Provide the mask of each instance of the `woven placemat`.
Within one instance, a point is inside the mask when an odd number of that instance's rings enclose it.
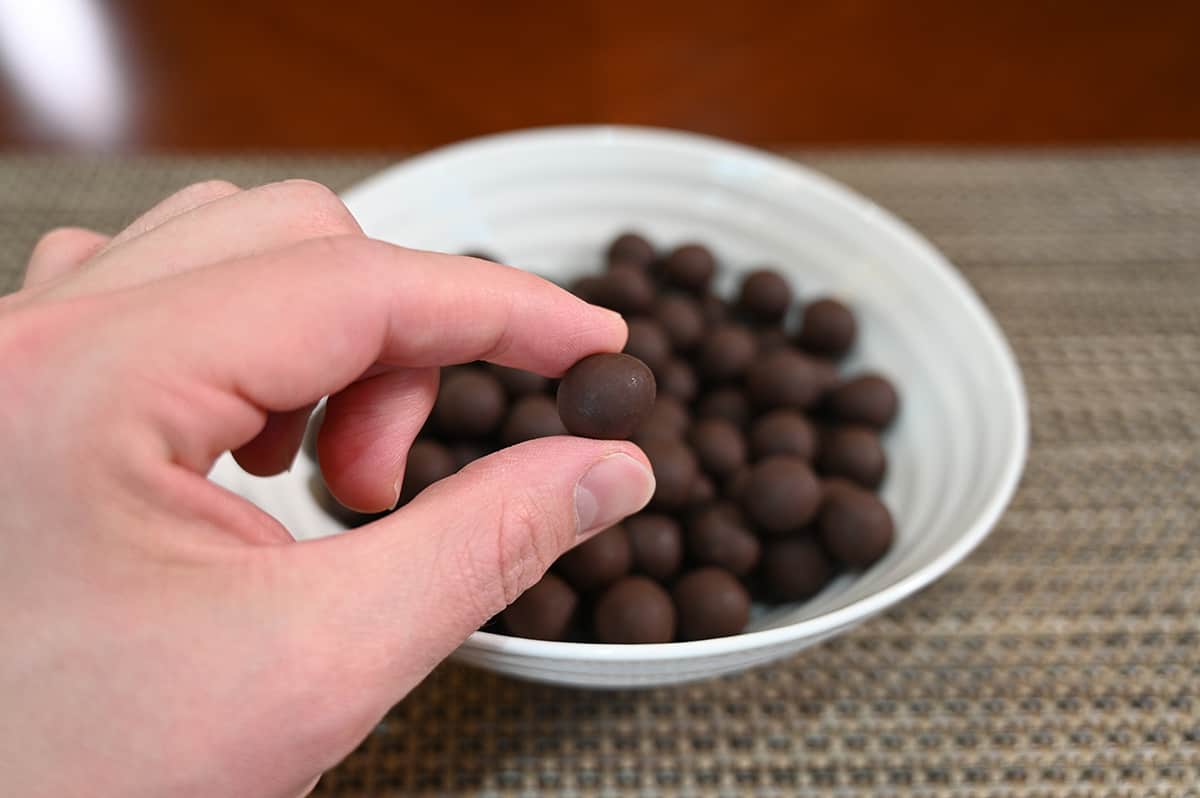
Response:
[[[317,795],[350,797],[422,794],[615,796],[688,795],[1197,795],[1200,782],[1200,198],[1200,150],[990,155],[807,155],[801,159],[852,185],[910,220],[960,267],[998,318],[1021,361],[1031,404],[1033,441],[1026,474],[1012,506],[981,548],[930,589],[850,633],[769,668],[686,686],[640,692],[587,692],[531,685],[456,666],[444,665],[398,706],[349,760],[325,776]],[[12,156],[0,159],[0,292],[15,289],[24,258],[40,231],[68,222],[113,231],[154,200],[191,181],[217,175],[245,185],[298,174],[343,187],[385,164],[384,159],[68,159]]]

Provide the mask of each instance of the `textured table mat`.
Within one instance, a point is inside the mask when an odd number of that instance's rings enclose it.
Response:
[[[766,669],[676,688],[637,692],[584,692],[525,684],[456,666],[444,665],[389,716],[355,754],[324,778],[318,795],[347,797],[420,794],[613,796],[690,795],[1199,795],[1200,769],[1200,150],[1019,155],[805,155],[800,159],[848,183],[910,220],[960,267],[1003,325],[1021,363],[1031,404],[1033,438],[1028,467],[1012,506],[980,549],[931,588],[844,636]],[[24,258],[39,233],[57,224],[83,224],[112,232],[166,192],[204,177],[221,176],[246,185],[293,174],[311,177],[341,188],[385,164],[385,159],[69,159],[0,157],[0,292],[15,290]]]

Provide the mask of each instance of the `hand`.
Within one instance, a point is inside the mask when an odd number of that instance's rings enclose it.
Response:
[[[621,319],[526,273],[479,260],[413,251],[366,239],[337,197],[313,182],[291,181],[243,191],[223,182],[199,184],[169,198],[111,240],[84,230],[51,232],[34,249],[24,289],[0,300],[0,702],[0,766],[6,794],[26,796],[298,796],[352,749],[384,714],[475,629],[533,583],[562,551],[643,506],[654,489],[645,456],[632,444],[561,437],[531,441],[491,455],[432,486],[396,514],[341,536],[298,544],[277,521],[204,477],[217,456],[229,449],[250,473],[276,474],[292,463],[313,403],[331,394],[318,448],[326,481],[342,502],[367,512],[395,505],[408,447],[432,407],[439,365],[483,359],[555,377],[587,353],[620,350],[627,332]]]

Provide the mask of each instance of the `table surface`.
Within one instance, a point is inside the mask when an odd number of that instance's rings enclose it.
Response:
[[[528,684],[445,664],[396,708],[349,759],[323,779],[318,796],[426,795],[821,795],[867,791],[882,795],[1195,795],[1200,768],[1200,150],[983,155],[801,154],[800,159],[850,184],[911,221],[959,266],[997,317],[1018,355],[1031,400],[1032,446],[1024,479],[1011,507],[982,547],[932,587],[853,631],[772,667],[687,686],[646,691],[587,692]],[[0,156],[0,293],[16,289],[23,260],[40,231],[67,222],[113,231],[155,199],[191,181],[217,175],[245,184],[301,174],[342,188],[385,164],[386,159],[168,158],[94,159]]]

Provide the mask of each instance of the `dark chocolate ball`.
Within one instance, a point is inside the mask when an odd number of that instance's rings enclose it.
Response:
[[[741,632],[749,621],[751,604],[750,595],[736,578],[719,568],[705,567],[690,572],[681,577],[672,588],[672,597],[675,604],[678,622],[678,635],[681,640],[697,640],[728,636]]]
[[[459,470],[472,462],[485,456],[493,451],[494,447],[479,441],[459,441],[449,446],[455,465],[455,469]]]
[[[672,356],[672,347],[664,331],[658,323],[648,318],[634,318],[627,321],[628,337],[624,352],[642,361],[657,375]]]
[[[522,370],[495,365],[491,365],[490,369],[511,397],[516,398],[530,394],[544,393],[549,389],[550,380],[536,373]]]
[[[495,430],[507,411],[507,399],[503,386],[494,375],[475,367],[443,369],[439,389],[432,413],[439,430],[446,436],[457,438],[473,438],[485,436]]]
[[[846,306],[837,300],[827,298],[813,302],[805,308],[800,329],[796,341],[798,346],[811,353],[834,358],[842,356],[852,348],[857,334],[857,325],[854,315]]]
[[[675,638],[676,615],[670,595],[655,582],[644,576],[628,576],[609,587],[597,600],[594,611],[594,628],[598,640],[603,643],[634,644],[663,643],[670,642]]]
[[[769,269],[761,269],[749,273],[743,280],[738,302],[740,309],[755,319],[765,322],[776,322],[782,319],[790,306],[793,297],[791,287],[787,280],[777,272]]]
[[[688,557],[696,563],[719,566],[738,576],[748,574],[759,561],[761,546],[757,538],[748,527],[745,518],[737,506],[729,502],[718,502],[693,514],[687,524],[685,540]]]
[[[684,507],[690,498],[692,485],[699,472],[699,467],[695,456],[690,448],[679,440],[663,437],[658,437],[639,443],[650,462],[656,481],[656,490],[651,503],[653,507],[670,510]]]
[[[820,450],[816,465],[823,475],[847,478],[865,487],[874,489],[880,486],[886,471],[886,455],[877,432],[873,428],[862,425],[839,425],[823,431],[820,438]]]
[[[680,568],[683,556],[682,531],[677,521],[668,515],[653,513],[642,513],[626,519],[625,523],[632,552],[633,570],[660,581],[668,579]]]
[[[683,402],[689,402],[695,399],[698,392],[698,380],[694,370],[687,362],[679,358],[671,358],[656,374],[657,389],[660,393],[676,397]]]
[[[400,502],[405,504],[430,485],[454,473],[457,465],[454,455],[445,445],[432,440],[417,440],[411,446],[408,453],[403,480]]]
[[[799,458],[777,454],[761,461],[752,468],[742,501],[746,513],[767,532],[773,534],[785,534],[797,531],[810,521],[817,511],[821,496],[821,488],[810,466]]]
[[[817,519],[817,526],[826,549],[836,558],[852,568],[866,568],[881,558],[890,548],[894,535],[894,526],[890,511],[875,494],[848,481],[835,479],[827,481],[824,487],[824,497]]]
[[[865,424],[877,428],[883,428],[889,425],[897,413],[899,402],[897,392],[890,382],[881,376],[869,374],[846,381],[829,391],[825,399],[827,409],[840,421]]]
[[[635,431],[633,439],[641,445],[650,440],[661,437],[676,439],[682,438],[690,423],[690,414],[680,399],[659,393],[651,411]]]
[[[613,240],[609,246],[606,255],[606,259],[609,264],[622,263],[645,269],[654,261],[656,255],[653,245],[644,237],[637,232],[627,231]]]
[[[705,394],[700,400],[697,406],[696,413],[697,418],[719,418],[724,419],[739,427],[745,426],[751,418],[751,408],[750,403],[744,392],[736,388],[728,387],[718,389]]]
[[[770,412],[758,418],[751,427],[749,437],[751,453],[756,460],[779,454],[791,455],[810,462],[817,451],[817,433],[811,422],[798,412],[786,409],[778,409]]]
[[[758,352],[756,337],[752,331],[743,325],[732,323],[725,323],[712,330],[701,340],[697,361],[697,365],[701,375],[713,382],[735,379],[743,374],[755,359]]]
[[[707,289],[716,270],[715,260],[710,250],[700,244],[685,244],[672,251],[663,265],[663,276],[668,284],[697,294],[703,294]]]
[[[731,474],[723,483],[723,495],[729,499],[740,504],[745,494],[748,485],[752,468],[748,466],[743,466]]]
[[[827,585],[834,575],[835,569],[821,545],[810,536],[771,540],[765,545],[762,558],[761,574],[767,590],[773,599],[785,602],[802,600],[816,594]]]
[[[579,598],[569,585],[556,575],[548,573],[515,600],[500,616],[504,625],[511,634],[521,637],[545,640],[561,640],[566,639],[579,604]]]
[[[571,434],[592,438],[619,439],[628,438],[651,411],[655,401],[655,379],[649,368],[639,360],[626,354],[601,353],[589,356],[579,361],[567,371],[560,383],[557,394],[558,411],[565,427]]]
[[[531,394],[520,398],[513,404],[500,430],[500,440],[503,446],[511,446],[524,441],[557,435],[566,435],[567,431],[560,417],[557,404],[554,399],[543,394]]]
[[[764,326],[755,330],[759,353],[764,353],[791,346],[787,333],[782,326]]]
[[[586,592],[600,588],[612,583],[628,573],[632,566],[632,551],[627,533],[623,525],[616,525],[597,534],[563,554],[555,564],[555,568],[577,591]]]
[[[705,329],[706,323],[699,301],[682,294],[666,294],[659,297],[655,303],[652,312],[654,318],[662,327],[675,349],[682,352],[692,349],[700,341]]]
[[[716,488],[712,480],[703,474],[699,474],[694,480],[687,504],[688,508],[701,508],[706,506],[717,498]]]
[[[591,303],[596,304],[597,291],[605,285],[603,277],[599,275],[585,275],[571,281],[567,287],[570,292],[584,300]]]
[[[747,393],[756,405],[763,408],[787,407],[801,409],[813,406],[819,398],[826,381],[825,370],[820,361],[788,348],[774,350],[758,358],[750,367],[746,374]]]
[[[607,273],[582,287],[587,293],[579,295],[588,301],[611,309],[623,314],[638,314],[647,311],[655,296],[654,286],[644,270],[627,264],[619,263],[613,265]]]
[[[688,438],[703,470],[717,478],[726,477],[746,463],[746,442],[739,428],[728,420],[716,418],[709,418],[698,421],[689,432]]]
[[[713,294],[706,294],[698,299],[700,308],[706,327],[714,327],[727,321],[731,315],[728,303],[720,297]]]

